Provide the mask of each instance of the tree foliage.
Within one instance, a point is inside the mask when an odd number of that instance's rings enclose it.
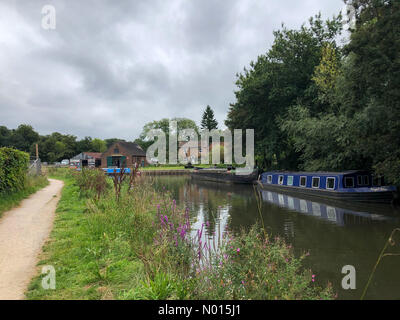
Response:
[[[218,129],[218,123],[216,119],[215,120],[214,112],[210,106],[208,104],[203,114],[201,122],[201,128],[204,129],[210,130],[210,131],[214,129]]]
[[[0,148],[0,193],[8,193],[17,191],[21,190],[25,187],[26,175],[28,167],[29,161],[29,155],[26,153],[15,149],[3,147],[4,148]]]
[[[273,46],[266,54],[262,55],[238,76],[235,103],[231,105],[226,123],[229,128],[255,128],[256,154],[266,168],[321,170],[372,169],[385,176],[387,181],[400,185],[400,5],[400,1],[378,0],[350,0],[345,2],[353,8],[355,23],[348,43],[342,47],[337,44],[336,39],[341,30],[340,16],[324,22],[319,15],[312,19],[308,27],[304,26],[299,30],[283,29],[274,33],[275,39]]]
[[[250,69],[245,68],[243,72],[237,76],[236,84],[239,89],[235,92],[236,102],[231,105],[225,125],[230,129],[255,129],[256,152],[257,158],[262,161],[263,167],[293,169],[299,166],[299,154],[290,142],[285,131],[280,130],[278,119],[285,116],[291,106],[298,104],[307,105],[312,115],[324,109],[322,103],[316,98],[317,86],[312,79],[316,68],[320,63],[323,48],[329,43],[334,47],[334,40],[341,30],[341,16],[335,17],[331,20],[323,21],[320,14],[309,20],[309,26],[304,25],[298,30],[291,30],[284,27],[280,30],[274,32],[275,39],[271,49],[265,54],[259,56],[256,62],[250,62]]]

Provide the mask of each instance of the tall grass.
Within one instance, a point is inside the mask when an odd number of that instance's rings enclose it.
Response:
[[[65,170],[52,172],[53,176],[62,177],[66,182],[57,212],[55,226],[41,263],[54,265],[56,269],[56,290],[42,290],[41,285],[41,276],[37,277],[30,286],[28,297],[32,299],[216,299],[329,299],[333,297],[331,286],[321,288],[315,285],[315,275],[302,268],[302,257],[298,259],[294,257],[291,247],[279,239],[268,239],[256,224],[251,230],[234,235],[227,232],[217,234],[213,237],[203,237],[204,224],[200,230],[192,230],[190,211],[177,205],[168,192],[156,192],[154,187],[145,178],[136,179],[133,187],[127,183],[122,185],[117,198],[110,178],[105,181],[109,185],[99,197],[94,190],[82,185],[79,179],[84,179]]]

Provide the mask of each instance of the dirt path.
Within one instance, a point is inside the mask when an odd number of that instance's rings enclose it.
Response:
[[[57,204],[60,198],[63,182],[58,180],[49,179],[50,184],[46,187],[32,195],[27,199],[23,200],[20,206],[4,213],[0,221],[0,299],[24,299],[24,293],[32,277],[35,275],[38,256],[44,243],[48,237],[53,226],[54,214]]]

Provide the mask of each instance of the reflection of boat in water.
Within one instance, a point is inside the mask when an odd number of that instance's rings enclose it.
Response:
[[[317,198],[318,202],[311,198],[308,199],[295,197],[291,195],[279,193],[271,191],[259,189],[263,201],[294,211],[326,220],[339,225],[345,225],[354,222],[358,224],[363,222],[376,221],[383,221],[396,219],[395,217],[374,213],[373,207],[364,205],[364,206],[357,205],[355,206],[347,205],[347,203],[331,201],[323,203]],[[390,206],[388,206],[388,212],[392,212]],[[380,213],[382,210],[382,205],[381,208]]]
[[[246,173],[245,172],[239,173],[239,169],[235,170],[219,169],[210,168],[204,169],[200,168],[196,168],[191,174],[191,178],[195,179],[208,181],[219,182],[237,184],[253,184],[257,180],[258,174],[258,169],[256,169]]]

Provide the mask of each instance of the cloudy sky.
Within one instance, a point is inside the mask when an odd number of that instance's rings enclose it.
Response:
[[[311,16],[321,11],[324,18],[337,14],[343,7],[343,0],[236,0],[222,1],[200,0],[118,0],[45,0],[0,0],[0,124],[13,129],[22,123],[31,124],[41,135],[56,131],[75,135],[81,138],[88,135],[101,138],[117,137],[132,140],[138,136],[145,123],[167,117],[188,117],[199,123],[206,104],[211,105],[220,124],[225,120],[229,105],[234,101],[235,75],[259,55],[267,51],[273,40],[272,31],[280,28],[282,21],[290,28],[297,28]],[[42,7],[49,4],[56,8],[56,30],[46,30],[42,28]]]

